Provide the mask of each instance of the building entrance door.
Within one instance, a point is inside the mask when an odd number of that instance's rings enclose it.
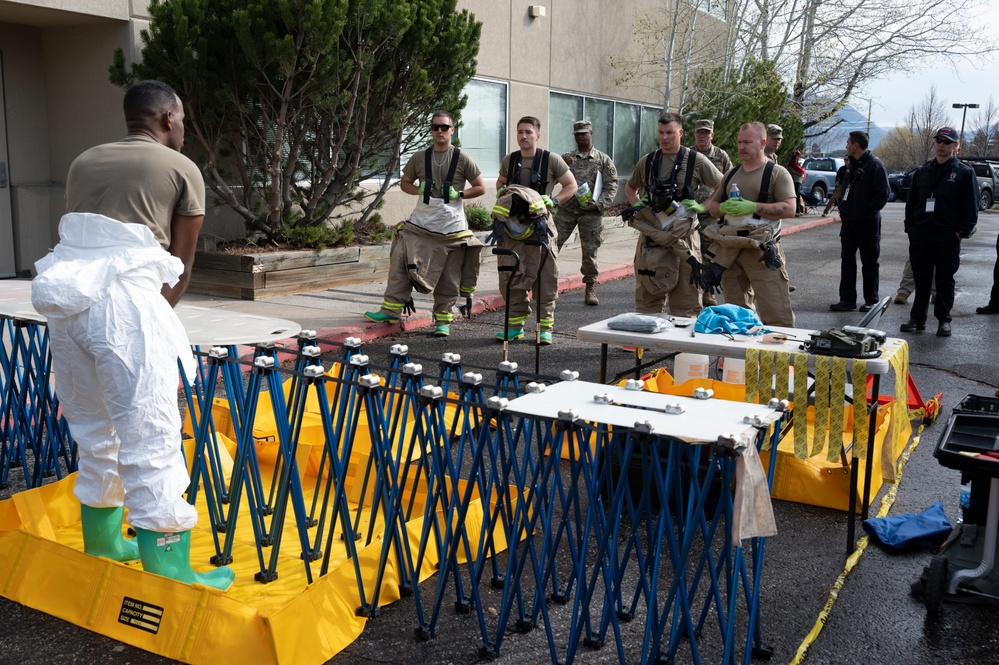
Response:
[[[4,98],[3,69],[2,51],[0,51],[0,278],[11,277],[16,274],[14,252],[13,224],[9,165],[7,149],[5,105]]]

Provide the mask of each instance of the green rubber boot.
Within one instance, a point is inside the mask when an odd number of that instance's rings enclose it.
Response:
[[[173,579],[188,584],[199,584],[216,588],[224,591],[228,589],[234,581],[235,572],[226,565],[204,573],[195,572],[190,565],[190,531],[175,533],[165,533],[136,529],[139,554],[145,571]]]
[[[103,557],[121,562],[133,561],[139,559],[139,550],[136,541],[125,539],[122,534],[124,508],[120,506],[98,508],[81,504],[81,519],[85,553],[94,556]]]

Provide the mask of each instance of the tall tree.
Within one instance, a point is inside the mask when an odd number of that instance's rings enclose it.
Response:
[[[466,103],[461,91],[475,70],[482,24],[466,11],[457,12],[455,0],[151,0],[149,29],[142,32],[142,60],[128,67],[120,49],[111,68],[111,80],[122,87],[139,78],[157,78],[174,86],[186,102],[188,126],[197,146],[192,155],[201,165],[213,194],[245,219],[248,229],[271,239],[279,238],[288,222],[318,226],[351,216],[363,224],[376,209],[398,170],[400,156],[416,136],[425,136],[431,110],[444,107],[457,115]],[[375,192],[357,187],[360,178],[381,175],[381,185]]]
[[[924,98],[918,103],[910,107],[904,126],[895,128],[882,138],[874,152],[885,162],[887,168],[894,170],[906,170],[919,166],[933,157],[934,134],[939,127],[950,124],[950,119],[947,113],[947,109],[937,92],[935,86],[931,86]]]
[[[737,161],[736,149],[739,127],[745,122],[756,121],[779,124],[783,129],[784,138],[779,154],[783,164],[794,150],[803,148],[801,122],[794,109],[789,103],[789,93],[773,62],[749,60],[737,77],[726,82],[726,74],[723,67],[701,73],[695,78],[692,92],[684,112],[686,131],[691,132],[694,121],[700,118],[713,118],[715,123],[715,143],[728,151],[733,160]]]
[[[735,37],[728,34],[726,25],[710,14],[715,6],[719,6],[718,0],[660,0],[655,8],[639,16],[634,23],[635,44],[640,45],[636,53],[623,52],[619,55],[610,57],[610,65],[618,74],[615,82],[627,86],[653,90],[661,96],[663,110],[684,108],[691,79],[705,67],[714,68],[728,51],[724,44]]]
[[[685,44],[684,32],[711,21],[704,13],[712,6],[708,0],[662,0],[662,7],[637,21],[635,33],[644,61],[629,69],[641,77],[641,71],[661,72],[659,76],[640,80],[658,85],[672,108],[683,108],[691,89],[677,90],[675,76],[663,77],[661,73],[689,67],[692,72],[723,63],[723,82],[738,79],[747,61],[773,61],[788,90],[808,139],[830,130],[826,121],[843,108],[855,94],[886,73],[921,70],[930,61],[949,63],[968,60],[985,65],[999,50],[996,38],[976,32],[971,36],[966,29],[994,11],[988,0],[962,0],[957,6],[945,0],[884,0],[876,3],[865,0],[728,0],[725,4],[724,25],[709,46],[718,50],[712,59],[697,57],[697,52],[674,48],[678,44]],[[627,71],[628,60],[618,59],[611,62]]]
[[[991,95],[987,103],[973,115],[969,127],[970,132],[966,133],[966,144],[961,148],[964,154],[984,157],[999,158],[999,108]],[[968,134],[972,136],[969,141]]]

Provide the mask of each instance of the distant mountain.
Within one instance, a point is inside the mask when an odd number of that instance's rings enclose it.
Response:
[[[808,130],[806,134],[817,134],[827,128],[831,128],[827,133],[806,140],[809,154],[819,154],[837,156],[845,155],[845,145],[848,134],[852,131],[859,130],[868,132],[870,139],[869,148],[873,150],[881,139],[888,131],[871,122],[869,129],[867,115],[847,104],[841,111],[828,120]]]

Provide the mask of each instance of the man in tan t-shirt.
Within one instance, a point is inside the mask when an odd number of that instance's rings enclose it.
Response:
[[[548,227],[545,238],[535,237],[516,239],[505,233],[502,237],[502,247],[516,252],[520,259],[520,272],[512,277],[509,271],[499,271],[500,294],[506,298],[508,280],[513,280],[510,286],[509,320],[505,322],[503,330],[496,335],[498,340],[523,338],[525,324],[531,313],[530,291],[539,295],[539,342],[544,345],[552,345],[555,303],[558,296],[557,235],[554,224],[548,214]],[[539,194],[550,212],[576,194],[577,184],[565,161],[560,155],[538,148],[537,144],[541,137],[540,120],[532,116],[525,116],[518,121],[517,132],[519,150],[506,156],[502,162],[496,184],[498,195],[508,183],[528,187]],[[515,260],[510,256],[498,255],[498,267],[512,266]],[[562,187],[557,194],[552,194],[556,183]]]
[[[780,245],[781,220],[795,214],[795,194],[793,182],[787,170],[766,157],[764,150],[767,130],[761,122],[742,124],[738,137],[738,152],[742,164],[728,172],[706,203],[708,212],[721,221],[705,230],[712,243],[705,253],[716,273],[722,271],[720,281],[726,303],[752,308],[754,299],[761,321],[766,325],[794,327],[794,316],[790,302],[786,264]],[[769,180],[765,195],[759,195],[764,178]],[[739,198],[730,198],[734,186],[738,187]]]
[[[187,371],[195,366],[185,331],[172,308],[187,286],[205,208],[205,185],[197,166],[179,152],[184,144],[184,108],[172,88],[158,81],[142,81],[129,88],[123,100],[128,135],[119,142],[94,147],[80,155],[69,168],[66,187],[67,213],[60,222],[60,243],[35,266],[39,272],[32,285],[32,303],[48,320],[53,370],[60,402],[79,450],[79,469],[73,493],[79,498],[85,552],[121,561],[141,558],[144,570],[187,583],[203,584],[226,590],[235,577],[227,566],[198,574],[189,565],[190,532],[198,520],[198,511],[183,498],[190,482],[181,446],[181,423],[177,406],[178,356]],[[137,535],[133,542],[122,537],[123,504],[129,508],[129,520]]]
[[[455,128],[451,113],[438,110],[431,119],[432,146],[413,155],[404,169],[400,185],[403,192],[420,197],[410,219],[398,226],[391,250],[389,275],[380,311],[365,313],[365,317],[376,322],[396,323],[412,304],[412,292],[415,287],[420,293],[434,292],[434,335],[444,337],[450,334],[454,305],[459,294],[470,298],[477,284],[481,245],[469,228],[464,213],[462,200],[480,197],[485,191],[484,180],[478,167],[468,155],[450,144]]]

